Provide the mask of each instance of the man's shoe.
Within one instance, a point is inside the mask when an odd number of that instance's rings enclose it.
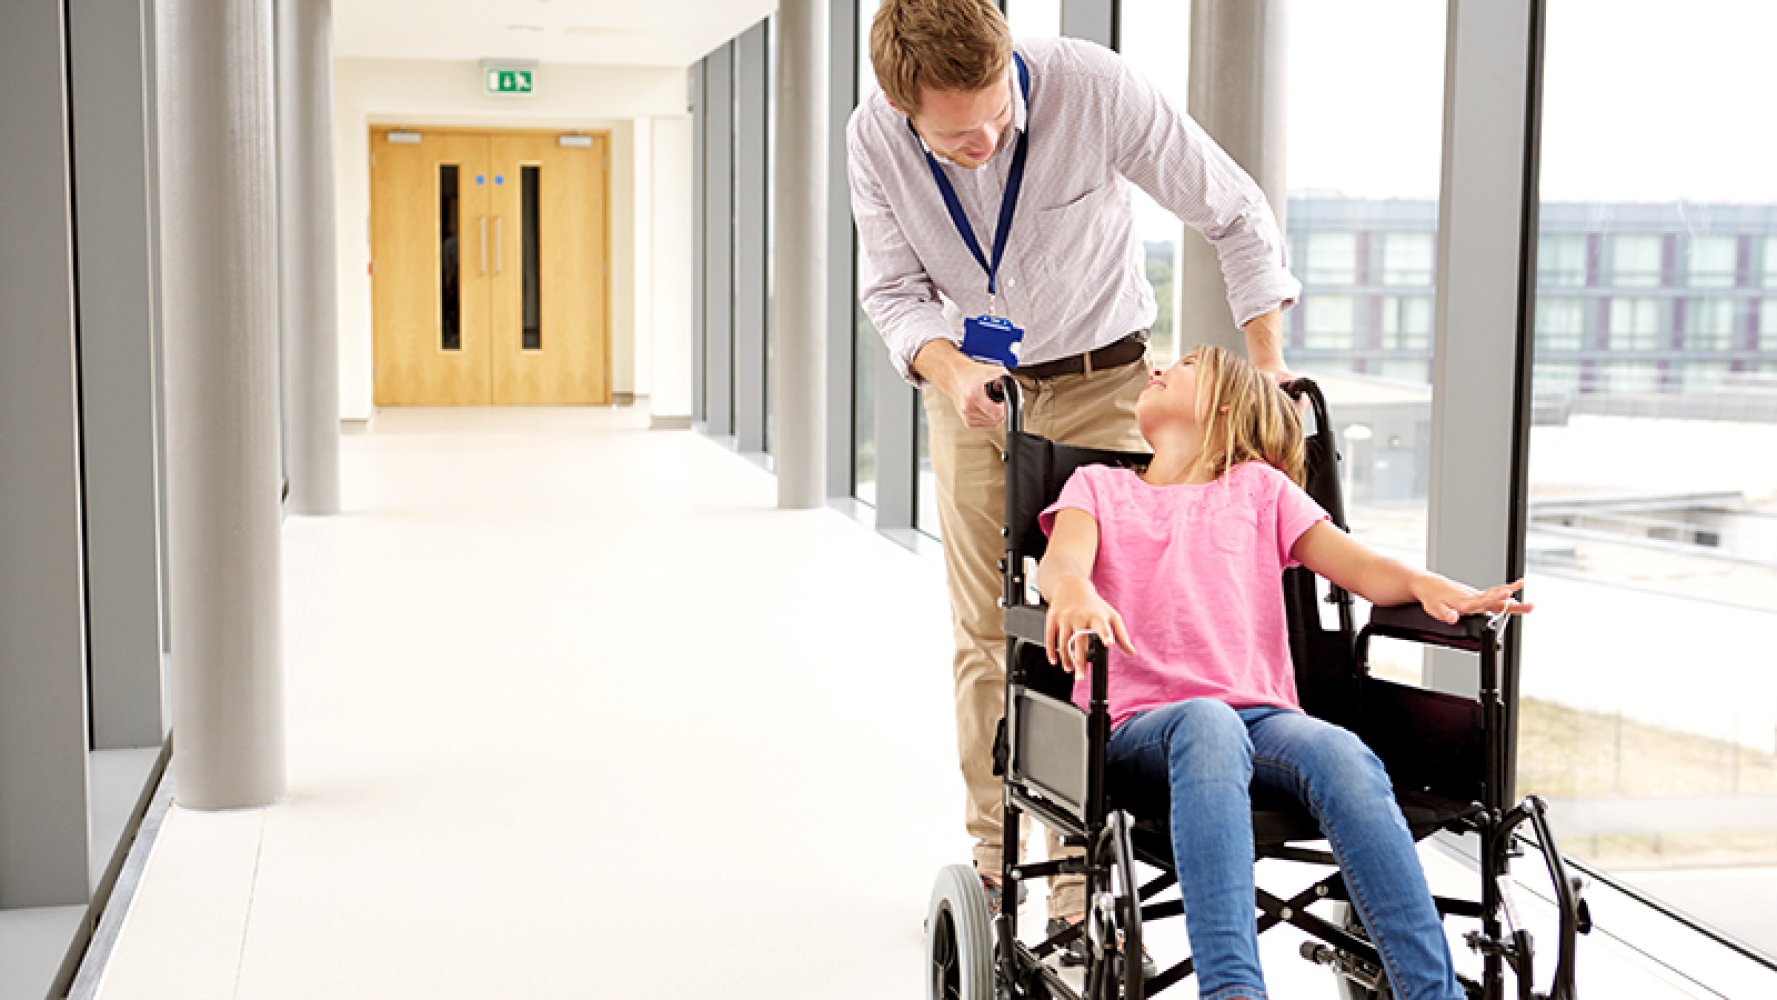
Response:
[[[1057,952],[1061,966],[1066,967],[1085,966],[1088,955],[1088,947],[1084,932],[1077,935],[1065,946]],[[1080,922],[1052,916],[1047,922],[1045,929],[1045,938],[1053,938]],[[1145,980],[1154,978],[1157,974],[1157,965],[1149,954],[1144,946],[1142,950],[1142,973]]]
[[[999,879],[991,877],[985,874],[979,874],[980,879],[986,900],[988,915],[990,919],[999,915],[1002,909],[1003,889]],[[1017,901],[1021,906],[1025,901],[1027,896],[1027,887],[1021,880],[1018,886]]]

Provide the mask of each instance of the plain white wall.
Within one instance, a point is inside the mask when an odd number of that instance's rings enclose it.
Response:
[[[692,346],[691,285],[693,229],[692,169],[693,165],[692,118],[688,115],[654,118],[650,130],[652,141],[652,248],[653,256],[652,415],[689,418],[692,414],[691,359]]]
[[[484,96],[478,62],[337,59],[334,66],[334,122],[339,278],[340,400],[342,419],[368,420],[372,413],[372,306],[368,268],[370,257],[369,127],[376,124],[480,126],[491,128],[579,129],[611,132],[613,390],[636,392],[637,343],[651,339],[639,322],[645,313],[657,314],[662,290],[647,266],[639,266],[637,220],[650,217],[663,194],[659,183],[637,184],[635,173],[645,156],[638,149],[636,121],[655,116],[684,116],[687,77],[684,69],[543,65],[536,70],[536,92],[524,98]],[[677,269],[680,298],[689,300],[689,249]],[[689,175],[678,192],[687,220],[690,209]],[[649,308],[637,309],[637,296],[654,295]],[[645,193],[653,203],[638,201]]]
[[[633,376],[632,390],[639,396],[651,396],[653,352],[650,345],[654,334],[653,269],[653,201],[654,197],[652,119],[642,118],[635,121],[633,127],[633,164],[635,220],[633,245],[634,249],[634,329],[636,333],[631,369]]]

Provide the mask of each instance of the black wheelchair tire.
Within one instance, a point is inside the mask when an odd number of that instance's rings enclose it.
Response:
[[[979,876],[972,866],[959,864],[944,867],[936,878],[930,899],[926,924],[926,958],[927,1000],[994,1000],[994,975],[991,925]]]

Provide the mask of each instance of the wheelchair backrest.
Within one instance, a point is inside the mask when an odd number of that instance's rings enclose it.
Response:
[[[1059,443],[1022,431],[1015,406],[1013,425],[1008,431],[1006,514],[1009,558],[1004,568],[1008,603],[1022,602],[1026,575],[1025,560],[1040,560],[1048,542],[1038,523],[1039,513],[1052,503],[1075,470],[1090,463],[1141,469],[1152,458],[1149,453],[1087,448]],[[1305,709],[1344,725],[1355,720],[1356,708],[1351,676],[1353,634],[1348,595],[1336,590],[1332,594],[1337,625],[1323,625],[1318,579],[1306,569],[1287,570],[1284,581],[1293,662]],[[1324,396],[1316,384],[1304,377],[1283,386],[1293,398],[1307,399],[1305,489],[1343,530],[1346,525],[1337,450]],[[1047,665],[1040,652],[1020,656],[1015,672],[1025,684],[1065,701],[1071,689],[1072,675]]]
[[[1359,675],[1350,595],[1301,566],[1284,572],[1283,581],[1292,661],[1303,708],[1311,714],[1357,732],[1383,760],[1397,784],[1409,788],[1434,790],[1462,800],[1474,795],[1483,770],[1479,706],[1476,702]],[[1140,468],[1150,460],[1149,454],[1085,448],[1061,444],[1021,431],[1015,404],[1007,437],[1007,558],[1004,583],[1008,605],[1025,603],[1026,560],[1042,558],[1047,542],[1037,517],[1053,501],[1076,468],[1092,463]],[[1298,379],[1283,386],[1295,399],[1307,399],[1304,488],[1341,530],[1346,530],[1339,456],[1324,395],[1310,379]],[[1026,688],[1064,703],[1071,698],[1074,676],[1048,664],[1041,646],[1015,644],[1011,666],[1013,688]],[[1043,768],[1049,786],[1073,798],[1077,766]],[[1013,734],[1021,750],[1030,751],[1029,735]],[[1061,735],[1054,725],[1043,725],[1049,737]],[[1053,713],[1036,712],[1031,718],[1046,718]]]

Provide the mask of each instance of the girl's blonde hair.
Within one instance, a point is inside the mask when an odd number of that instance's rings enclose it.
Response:
[[[977,92],[1004,78],[1012,57],[1012,37],[1006,21],[994,0],[884,0],[873,19],[870,35],[870,56],[877,80],[889,101],[903,113],[913,117],[921,112],[922,86],[936,91]]]
[[[1241,462],[1259,460],[1278,469],[1299,485],[1305,484],[1305,450],[1303,426],[1295,404],[1269,376],[1260,372],[1247,360],[1215,345],[1201,345],[1194,349],[1197,399],[1203,419],[1205,433],[1203,449],[1198,460],[1216,479]]]

